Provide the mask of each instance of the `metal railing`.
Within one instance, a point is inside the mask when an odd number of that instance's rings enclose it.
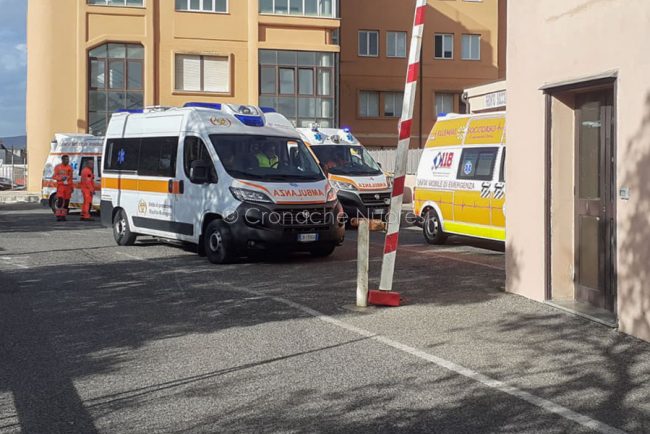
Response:
[[[396,150],[373,150],[369,149],[370,153],[377,162],[380,163],[384,171],[390,173],[394,172],[396,154]],[[422,152],[422,149],[411,149],[408,153],[407,174],[416,174]]]

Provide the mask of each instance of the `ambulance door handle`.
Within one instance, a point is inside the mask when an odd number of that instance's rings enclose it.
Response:
[[[172,194],[183,194],[184,192],[184,184],[183,180],[177,181],[173,179],[169,179],[168,184],[168,192]]]

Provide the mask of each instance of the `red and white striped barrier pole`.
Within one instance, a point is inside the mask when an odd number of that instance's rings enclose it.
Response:
[[[385,242],[379,290],[369,290],[369,302],[376,305],[399,306],[400,302],[400,294],[392,291],[393,279],[398,241],[405,180],[413,119],[413,114],[420,64],[420,57],[424,25],[427,6],[427,0],[417,0],[412,35],[403,104],[402,115],[399,126],[399,140],[397,150],[396,161],[388,227]]]

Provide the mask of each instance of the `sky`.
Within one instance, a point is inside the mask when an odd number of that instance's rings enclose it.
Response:
[[[26,130],[25,123],[26,64],[26,16],[27,0],[0,0],[0,137],[24,135]]]

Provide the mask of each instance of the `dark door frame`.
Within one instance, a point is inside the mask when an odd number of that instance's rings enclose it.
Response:
[[[600,89],[611,88],[613,93],[612,110],[612,128],[611,153],[613,160],[609,166],[611,170],[612,196],[610,200],[611,207],[610,212],[611,219],[610,224],[612,231],[609,237],[611,253],[610,257],[609,272],[606,277],[610,285],[611,297],[611,311],[617,316],[617,241],[616,236],[617,196],[617,187],[618,183],[616,169],[617,142],[616,138],[617,122],[617,97],[618,91],[617,70],[580,79],[545,85],[539,88],[545,96],[545,133],[544,137],[545,149],[544,158],[545,174],[544,205],[545,213],[544,217],[545,243],[544,247],[545,273],[545,301],[552,301],[552,274],[551,251],[552,242],[551,223],[552,179],[552,103],[555,96],[561,93],[581,93]]]

